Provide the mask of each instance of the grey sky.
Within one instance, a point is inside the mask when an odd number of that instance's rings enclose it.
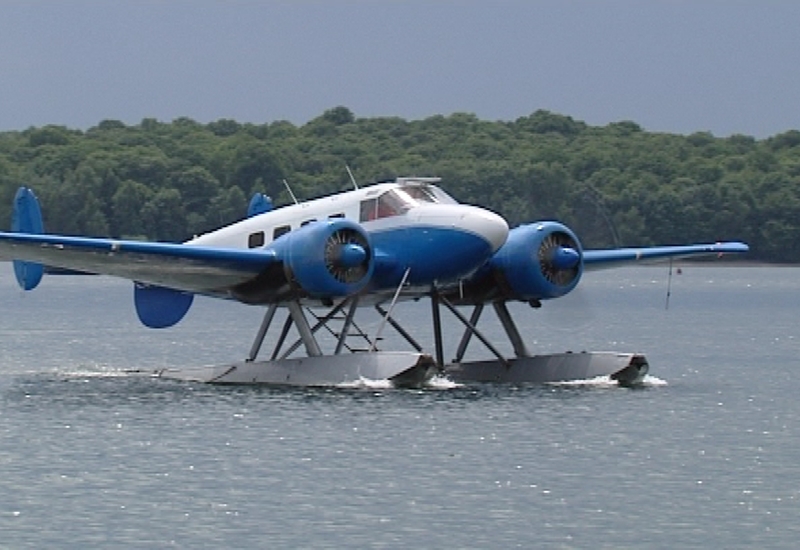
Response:
[[[86,129],[105,119],[118,119],[134,125],[147,116],[168,122],[183,115],[204,123],[224,117],[257,124],[285,119],[301,125],[337,104],[349,107],[358,117],[389,116],[417,119],[436,114],[470,112],[488,120],[512,120],[544,108],[596,125],[631,119],[649,130],[685,133],[708,130],[723,137],[738,132],[762,138],[790,129],[800,129],[800,1],[597,1],[294,1],[251,2],[169,1],[0,1],[0,130],[18,130],[51,123]]]

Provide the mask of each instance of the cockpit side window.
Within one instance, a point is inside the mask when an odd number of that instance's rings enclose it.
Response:
[[[360,221],[362,222],[375,220],[403,214],[410,208],[416,205],[416,201],[403,192],[398,190],[391,189],[385,192],[376,199],[368,199],[361,202],[360,211]]]
[[[359,218],[360,222],[364,222],[371,221],[377,219],[377,198],[363,200],[360,205],[360,216]]]

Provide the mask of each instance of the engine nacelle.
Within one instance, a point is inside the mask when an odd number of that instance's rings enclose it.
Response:
[[[528,301],[555,298],[565,295],[575,288],[583,273],[583,253],[580,243],[574,233],[560,222],[545,221],[516,227],[510,231],[506,242],[490,260],[489,265],[503,288],[506,298]]]
[[[367,285],[371,279],[374,269],[374,255],[369,236],[358,223],[343,218],[313,222],[288,233],[273,242],[270,248],[274,250],[283,262],[287,278],[298,291],[307,296],[322,299],[347,296],[357,293]]]

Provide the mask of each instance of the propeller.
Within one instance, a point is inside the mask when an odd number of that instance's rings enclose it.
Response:
[[[331,234],[325,244],[324,253],[324,259],[326,268],[333,277],[340,282],[348,284],[355,283],[361,280],[369,271],[370,254],[369,245],[363,235],[351,228],[344,228],[336,231]]]
[[[573,282],[580,273],[580,267],[581,255],[578,244],[569,234],[562,232],[552,232],[542,241],[537,254],[543,276],[554,285],[566,286]]]

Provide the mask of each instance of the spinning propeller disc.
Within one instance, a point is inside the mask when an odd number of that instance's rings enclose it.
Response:
[[[350,284],[358,282],[368,273],[370,257],[371,256],[369,246],[365,238],[357,231],[346,228],[333,232],[325,243],[324,257],[326,269],[339,282]],[[351,265],[350,261],[359,247],[363,252],[363,259],[355,265]],[[349,250],[344,249],[349,245]]]

